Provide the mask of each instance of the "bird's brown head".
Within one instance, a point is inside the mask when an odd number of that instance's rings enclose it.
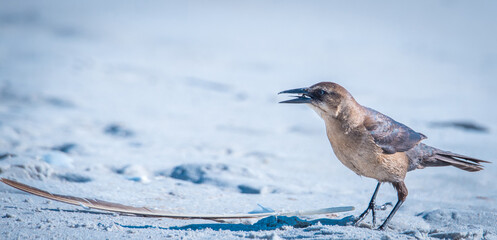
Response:
[[[296,98],[280,102],[281,103],[303,103],[308,104],[312,108],[319,114],[323,117],[323,114],[330,115],[328,114],[336,115],[338,112],[342,103],[347,101],[353,99],[349,92],[344,88],[338,84],[331,82],[322,82],[311,86],[307,88],[301,88],[288,90],[280,92],[279,94],[296,94]]]

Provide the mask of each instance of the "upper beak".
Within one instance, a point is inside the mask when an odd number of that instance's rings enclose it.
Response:
[[[300,88],[296,89],[293,89],[280,92],[277,94],[302,94],[295,97],[297,98],[279,102],[280,103],[309,103],[313,100],[312,99],[309,94],[308,89],[309,88]]]

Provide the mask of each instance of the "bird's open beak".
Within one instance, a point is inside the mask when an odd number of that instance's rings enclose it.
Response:
[[[310,95],[309,96],[308,88],[299,88],[297,89],[293,89],[280,92],[277,94],[300,94],[296,96],[293,96],[297,98],[279,102],[280,103],[311,103],[312,99]]]

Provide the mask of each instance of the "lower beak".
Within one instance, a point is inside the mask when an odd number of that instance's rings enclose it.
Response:
[[[302,94],[294,97],[296,97],[297,98],[284,101],[279,102],[282,103],[311,103],[312,99],[309,95],[308,89],[306,88],[297,88],[299,89],[294,89],[283,91],[277,94]]]

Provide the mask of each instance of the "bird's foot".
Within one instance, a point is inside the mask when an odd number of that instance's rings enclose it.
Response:
[[[366,218],[370,211],[372,212],[372,227],[373,229],[376,225],[376,210],[383,211],[388,209],[386,207],[394,205],[390,202],[388,202],[382,205],[376,205],[375,202],[371,202],[366,210],[357,218],[353,224],[355,226],[359,226],[362,221]]]
[[[366,210],[355,220],[354,225],[355,226],[359,226],[360,223],[366,218],[370,211],[372,211],[373,217],[373,226],[374,228],[375,220],[374,218],[375,214],[375,203],[373,202],[371,202]]]

